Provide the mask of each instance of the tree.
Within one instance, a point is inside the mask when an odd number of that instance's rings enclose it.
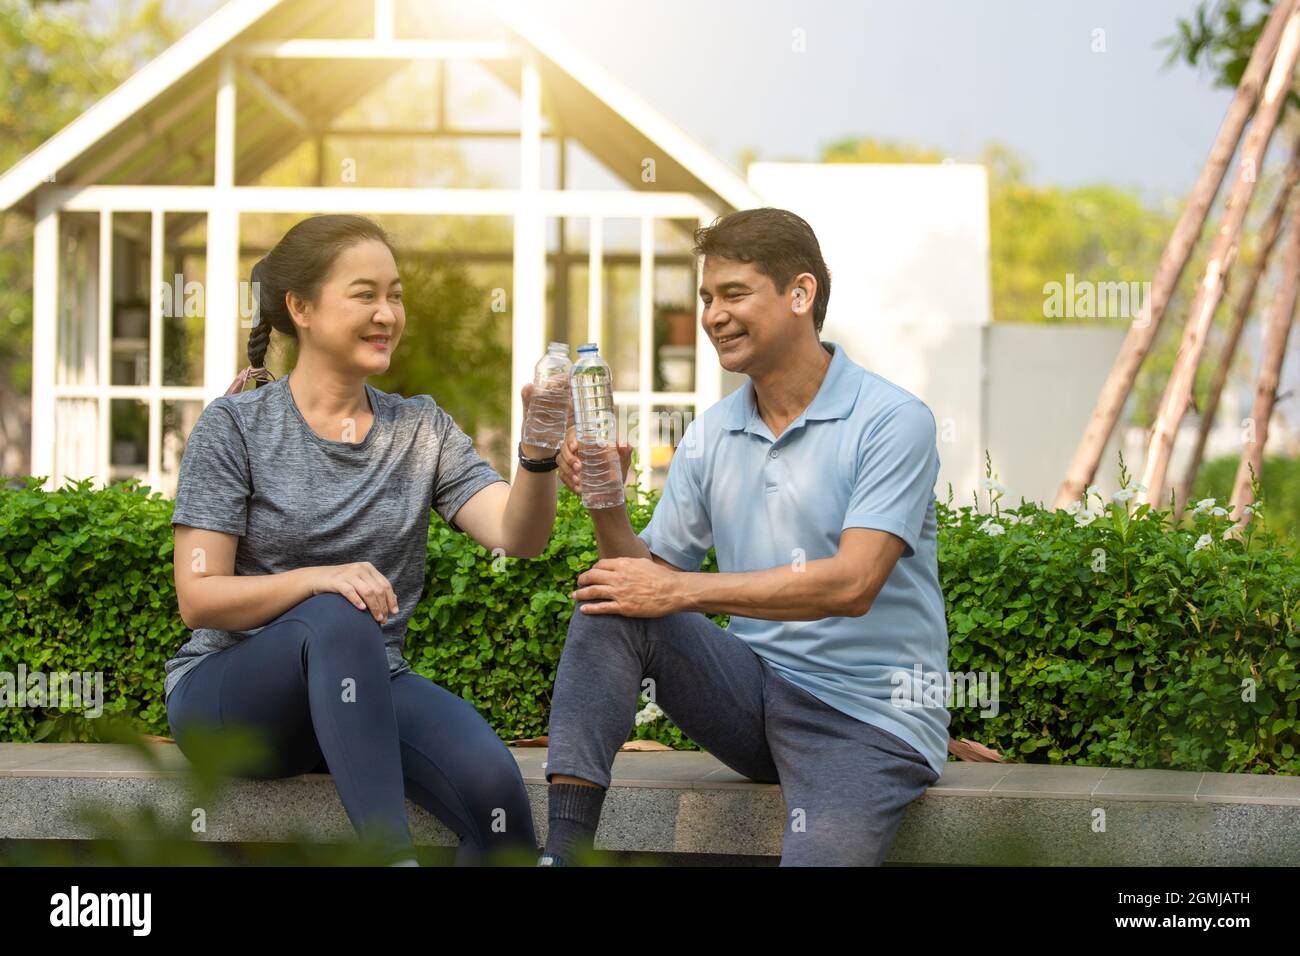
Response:
[[[104,6],[83,2],[40,3],[29,0],[0,0],[0,170],[9,168],[107,94],[181,35],[180,25],[164,14],[162,0],[126,0],[109,6],[113,19],[106,25],[95,21],[103,18]],[[32,330],[32,225],[22,214],[0,211],[0,405],[7,413],[0,417],[0,469],[17,473],[28,471]]]

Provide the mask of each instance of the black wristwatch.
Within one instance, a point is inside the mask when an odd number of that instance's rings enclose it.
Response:
[[[522,451],[522,441],[517,448],[517,452],[520,465],[528,471],[537,472],[548,472],[558,468],[558,458],[559,448],[555,454],[549,458],[543,459],[536,459],[525,456]]]

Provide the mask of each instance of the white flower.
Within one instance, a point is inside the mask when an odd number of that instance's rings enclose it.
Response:
[[[1090,524],[1095,520],[1097,516],[1089,511],[1075,515],[1076,527],[1084,527]]]
[[[1100,489],[1095,485],[1089,485],[1086,489],[1086,496],[1089,497],[1096,496],[1100,497]]]
[[[1077,516],[1083,509],[1084,506],[1082,502],[1076,500],[1071,504],[1067,510],[1069,514]]]
[[[665,715],[655,702],[650,701],[645,708],[637,712],[635,719],[636,726],[655,721]]]
[[[991,519],[986,519],[984,523],[979,528],[987,534],[994,536],[1005,533],[1005,528]]]
[[[1006,489],[997,480],[985,477],[980,483],[984,489],[1001,493],[1005,493]]]
[[[1112,495],[1113,500],[1120,502],[1127,502],[1135,496],[1135,492],[1129,489],[1121,489]]]
[[[1214,507],[1216,503],[1216,499],[1212,498],[1207,498],[1199,501],[1194,508],[1194,513],[1200,513],[1208,510]]]
[[[1217,516],[1224,516],[1228,514],[1228,511],[1222,507],[1214,507],[1211,512],[1212,515]]]
[[[1021,518],[1015,514],[1009,512],[1001,516],[1010,524],[1015,525],[1021,523]]]
[[[1243,510],[1243,515],[1248,516],[1253,515],[1255,511],[1254,505],[1246,505]]]
[[[1034,516],[1030,515],[1025,517],[1021,518],[1019,523],[1024,524],[1032,524]]]
[[[1207,533],[1200,536],[1194,546],[1194,550],[1200,550],[1211,545],[1212,543],[1212,539],[1211,535]]]
[[[1231,527],[1225,530],[1222,536],[1223,540],[1228,540],[1232,538],[1236,532],[1242,530],[1244,526],[1239,522],[1233,524]]]

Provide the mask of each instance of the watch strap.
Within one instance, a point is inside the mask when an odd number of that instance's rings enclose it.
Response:
[[[536,472],[547,472],[558,468],[558,460],[559,448],[551,458],[537,459],[525,456],[522,450],[522,441],[517,446],[518,459],[522,467],[529,471]]]

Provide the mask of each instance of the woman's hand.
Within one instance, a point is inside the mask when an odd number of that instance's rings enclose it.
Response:
[[[330,592],[340,593],[361,610],[366,610],[382,625],[390,614],[398,614],[398,605],[394,590],[388,580],[369,562],[363,561],[340,565],[319,566],[310,569],[313,573],[309,579],[312,595]]]
[[[570,427],[558,456],[558,470],[562,481],[573,492],[580,495],[581,463],[579,456],[579,443],[576,437],[576,427]],[[630,444],[616,444],[623,484],[626,484],[630,468],[632,449]]]
[[[555,453],[556,449],[521,443],[521,447],[524,455],[532,458],[543,459],[549,458]],[[523,421],[527,423],[530,403],[536,391],[534,383],[526,383],[521,390],[521,394],[523,410]]]

